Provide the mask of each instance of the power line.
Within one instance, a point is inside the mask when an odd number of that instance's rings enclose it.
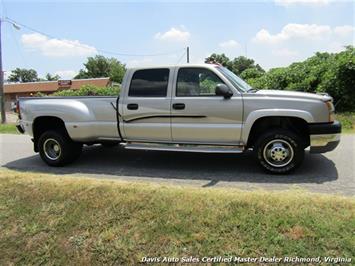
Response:
[[[144,54],[138,54],[124,53],[95,48],[98,52],[106,54],[110,54],[120,56],[131,56],[135,57],[144,56],[150,57],[148,56],[159,56],[176,54],[176,53],[180,52],[186,49],[181,49],[173,51],[160,53]],[[18,25],[31,31],[34,32],[41,34],[49,38],[53,39],[64,40],[36,29],[19,22],[12,19],[6,16],[5,20],[13,24]],[[81,45],[76,43],[70,43],[73,45],[79,47],[86,47],[85,45]]]
[[[176,63],[176,64],[180,63],[180,62],[184,57],[186,53],[186,52],[185,48],[183,53]]]
[[[27,68],[28,68],[29,65],[28,65],[27,61],[26,61],[23,53],[22,50],[19,45],[19,42],[16,35],[14,31],[14,29],[15,28],[11,27],[10,32],[11,35],[15,44],[17,49],[18,49],[18,53],[22,61]]]
[[[100,49],[95,49],[98,51],[102,53],[115,55],[122,56],[134,56],[132,57],[139,56],[148,56],[146,57],[153,56],[151,57],[157,56],[172,55],[182,51],[183,49],[176,50],[174,51],[161,53],[151,54],[133,54],[121,53],[109,51]]]

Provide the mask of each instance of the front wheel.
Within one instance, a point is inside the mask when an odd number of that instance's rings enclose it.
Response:
[[[302,162],[304,158],[304,147],[302,139],[291,131],[285,130],[274,130],[270,131],[259,137],[255,146],[257,158],[261,166],[269,172],[276,174],[284,174],[289,172],[293,170],[299,166]]]
[[[50,131],[46,131],[39,137],[38,144],[38,149],[41,157],[43,161],[47,164],[51,166],[62,166],[68,164],[72,162],[79,157],[82,151],[82,144],[74,142],[69,138],[65,132]]]

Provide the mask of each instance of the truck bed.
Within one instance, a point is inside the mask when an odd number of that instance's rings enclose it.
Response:
[[[20,110],[22,117],[22,126],[24,126],[26,132],[32,133],[32,123],[40,117],[47,116],[52,116],[57,117],[64,121],[68,133],[73,140],[77,141],[88,142],[108,139],[120,139],[118,134],[116,113],[115,109],[117,97],[97,96],[75,96],[71,97],[23,97],[19,98]]]

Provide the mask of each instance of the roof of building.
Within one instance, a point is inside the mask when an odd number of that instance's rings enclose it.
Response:
[[[81,79],[74,79],[69,81],[71,81],[69,85],[60,85],[59,82],[61,81],[42,81],[38,82],[16,83],[12,83],[4,84],[4,93],[14,93],[47,92],[54,92],[61,89],[79,89],[83,85],[92,85],[101,87],[105,87],[110,85],[110,79],[107,77],[103,78]]]

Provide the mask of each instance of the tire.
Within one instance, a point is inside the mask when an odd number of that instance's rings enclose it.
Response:
[[[58,167],[59,166],[63,166],[72,162],[77,159],[80,155],[82,151],[82,144],[73,142],[69,137],[66,132],[56,131],[46,131],[39,137],[38,144],[38,149],[41,157],[44,162],[50,166]]]
[[[291,131],[279,129],[275,129],[267,132],[259,137],[256,143],[255,147],[255,151],[258,161],[263,168],[270,173],[275,174],[285,174],[290,172],[297,168],[302,162],[304,158],[304,143],[300,137]]]

